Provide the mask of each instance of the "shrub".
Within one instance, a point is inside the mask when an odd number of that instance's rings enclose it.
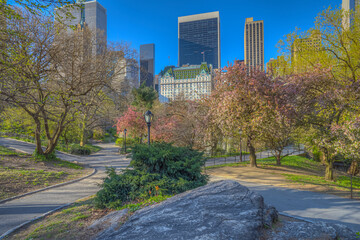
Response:
[[[87,147],[85,146],[81,146],[77,144],[73,144],[71,147],[70,153],[72,154],[79,155],[89,155],[91,154],[91,150]]]
[[[318,148],[314,147],[313,150],[312,155],[314,156],[312,156],[314,161],[319,162],[321,162],[322,154],[319,150]]]
[[[129,138],[127,136],[126,141],[126,143],[128,146],[133,145],[136,143],[135,139]],[[123,146],[124,144],[124,139],[122,136],[121,138],[117,138],[115,144],[119,146]]]
[[[146,199],[153,196],[160,195],[171,195],[183,192],[206,184],[208,176],[201,174],[201,170],[205,163],[205,159],[202,153],[187,148],[179,147],[175,147],[170,144],[164,143],[156,143],[150,146],[144,145],[137,145],[133,148],[132,155],[132,160],[130,165],[133,169],[124,170],[122,174],[116,174],[115,169],[107,169],[108,176],[104,181],[102,188],[97,194],[95,200],[97,207],[120,208],[125,202],[137,199]]]

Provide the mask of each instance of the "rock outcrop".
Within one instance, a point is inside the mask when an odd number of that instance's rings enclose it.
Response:
[[[106,222],[111,225],[97,236],[98,240],[129,239],[135,240],[140,239],[172,239],[221,240],[240,239],[244,240],[261,239],[277,240],[294,239],[355,239],[357,234],[345,226],[337,224],[315,223],[300,221],[282,221],[276,224],[278,217],[277,209],[265,205],[263,197],[234,181],[222,181],[211,183],[205,186],[175,196],[159,204],[147,207],[136,212],[119,228],[115,220],[124,216],[125,212],[118,212],[92,225],[97,228],[101,222]]]
[[[259,239],[261,232],[265,225],[270,226],[277,218],[277,213],[274,207],[266,207],[262,196],[233,181],[222,181],[209,184],[205,186],[175,196],[157,205],[151,206],[140,210],[130,217],[126,223],[122,225],[119,229],[111,232],[107,231],[99,235],[97,239],[158,239],[207,239]]]

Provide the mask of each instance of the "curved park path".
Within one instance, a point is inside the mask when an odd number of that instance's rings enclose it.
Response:
[[[260,194],[264,197],[265,203],[273,206],[281,213],[285,215],[289,215],[301,218],[315,222],[320,221],[343,224],[356,231],[360,231],[360,201],[336,196],[335,195],[295,189],[300,187],[293,184],[290,184],[276,175],[262,171],[259,169],[253,169],[249,167],[226,167],[207,170],[211,181],[226,180],[234,180],[247,187],[251,190]]]
[[[117,154],[117,148],[110,144],[100,144],[103,150],[93,155],[86,157],[79,157],[58,153],[59,157],[65,160],[82,162],[97,169],[97,173],[91,177],[76,183],[52,189],[31,195],[2,204],[0,204],[0,236],[10,229],[16,226],[41,215],[58,207],[75,201],[81,198],[95,194],[99,189],[98,185],[105,176],[105,170],[106,166],[112,166],[119,170],[128,166],[130,160]],[[227,171],[220,174],[212,173],[211,180],[231,179],[235,180],[248,187],[252,190],[261,194],[264,198],[266,203],[275,206],[279,212],[315,221],[320,220],[335,223],[342,223],[357,231],[360,231],[360,202],[342,198],[331,195],[316,193],[308,191],[303,191],[269,185],[265,183],[254,183],[243,181],[243,178],[237,174],[231,173],[230,169],[226,167]],[[0,138],[0,145],[9,147],[31,153],[34,151],[34,145],[27,143],[9,139]],[[259,178],[266,177],[259,175]]]
[[[57,153],[57,156],[63,160],[74,161],[85,164],[97,170],[96,174],[79,182],[51,189],[30,195],[14,200],[5,203],[0,205],[0,236],[9,230],[23,223],[33,219],[59,207],[75,201],[82,198],[90,196],[96,193],[99,189],[98,185],[106,175],[105,173],[106,167],[115,167],[117,170],[128,167],[130,160],[118,154],[118,148],[111,144],[99,144],[103,149],[97,153],[86,157],[80,157],[61,153]],[[8,147],[28,153],[33,153],[35,147],[32,143],[27,143],[11,139],[0,138],[0,145]]]

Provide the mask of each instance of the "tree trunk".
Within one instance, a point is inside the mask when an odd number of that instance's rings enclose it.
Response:
[[[276,155],[276,162],[277,166],[281,166],[281,153],[277,154]]]
[[[248,141],[247,145],[248,145],[250,156],[250,166],[253,167],[257,167],[256,158],[256,154],[255,149],[251,142],[251,140],[249,137]]]
[[[61,135],[62,130],[60,131],[59,129],[59,132],[55,135],[53,139],[49,140],[48,143],[47,148],[44,153],[45,153],[46,157],[47,156],[51,155],[54,151],[57,145],[57,144],[59,137],[60,133]]]
[[[36,145],[35,154],[42,155],[44,155],[44,152],[42,148],[41,139],[41,123],[39,119],[35,118],[34,120],[36,125],[35,134],[35,143]]]
[[[327,149],[323,149],[324,160],[326,167],[325,176],[325,180],[333,181],[334,180],[333,169],[333,159],[330,155]]]
[[[326,180],[330,180],[332,181],[334,180],[333,171],[333,163],[331,160],[326,162],[326,167],[325,178]]]
[[[86,143],[86,116],[85,114],[83,119],[81,131],[80,135],[81,133],[80,146],[83,147]]]

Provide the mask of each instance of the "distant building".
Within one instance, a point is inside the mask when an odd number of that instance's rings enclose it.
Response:
[[[159,82],[160,76],[159,75],[155,75],[154,82],[154,88],[158,93],[159,91]]]
[[[316,30],[314,30],[309,37],[305,38],[303,38],[295,39],[291,47],[291,63],[295,72],[297,72],[306,71],[309,60],[316,56],[315,53],[321,51],[322,46],[321,43],[321,35],[320,31]]]
[[[182,98],[186,100],[194,100],[199,99],[205,95],[210,95],[213,88],[213,67],[204,62],[199,65],[191,65],[177,68],[173,67],[167,68],[167,71],[161,76],[160,81],[160,95],[165,98],[171,100],[178,98]]]
[[[72,7],[67,6],[60,8],[56,9],[56,13],[61,20],[62,23],[69,26],[68,30],[71,31],[72,29],[70,26],[74,26],[80,29],[87,27],[96,33],[96,37],[98,41],[102,41],[107,42],[107,11],[98,1],[94,0],[92,1],[85,1],[78,5],[83,7],[75,6],[70,6]],[[69,12],[72,17],[67,16]]]
[[[244,48],[245,62],[246,66],[250,69],[259,68],[260,70],[264,70],[264,24],[263,20],[259,21],[253,21],[253,18],[246,18],[244,32]]]
[[[219,12],[211,12],[207,13],[187,16],[179,17],[178,20],[178,64],[180,67],[184,65],[199,65],[203,62],[210,64],[216,69],[221,67],[220,54],[220,21]]]
[[[115,70],[115,71],[117,75],[113,80],[111,85],[114,90],[119,94],[123,96],[130,94],[131,90],[134,88],[138,88],[139,86],[139,71],[138,62],[134,59],[126,59],[122,58],[118,60],[118,62],[117,66]]]
[[[279,56],[275,59],[271,58],[269,62],[266,65],[266,72],[274,77],[290,75],[291,67],[286,60],[284,56]]]
[[[359,18],[360,14],[360,0],[342,0],[342,10],[346,11],[347,12],[353,11]],[[347,28],[351,26],[353,20],[352,20],[350,16],[345,15],[344,17],[343,15],[343,21],[342,21],[344,28]]]
[[[141,86],[145,81],[145,85],[148,87],[154,87],[154,83],[155,65],[155,45],[153,44],[145,44],[140,46],[140,82]]]
[[[235,60],[234,63],[240,65],[244,63],[244,60]]]

